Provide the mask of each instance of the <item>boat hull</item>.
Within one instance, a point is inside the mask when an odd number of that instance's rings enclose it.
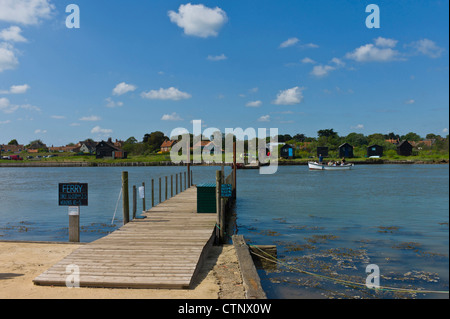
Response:
[[[309,162],[308,165],[310,170],[351,170],[354,166],[354,164],[349,164],[333,166],[330,166],[326,164],[321,164],[313,162]]]

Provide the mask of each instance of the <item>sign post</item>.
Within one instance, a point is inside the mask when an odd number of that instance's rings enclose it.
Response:
[[[59,186],[59,197],[58,195],[59,206],[68,206],[69,220],[69,242],[80,242],[80,206],[88,206],[88,184],[74,183],[60,183]]]

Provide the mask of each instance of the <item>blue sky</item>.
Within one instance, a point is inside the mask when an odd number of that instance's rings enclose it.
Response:
[[[133,135],[140,141],[145,134],[158,130],[169,134],[174,128],[183,127],[192,132],[191,120],[202,119],[204,127],[229,128],[278,128],[280,134],[304,133],[308,136],[316,136],[318,130],[332,128],[341,135],[356,132],[366,134],[394,132],[401,135],[412,131],[424,136],[428,133],[447,135],[449,126],[449,42],[449,1],[301,1],[237,0],[195,2],[163,0],[142,1],[134,0],[0,0],[0,143],[6,143],[15,137],[22,145],[39,138],[49,145],[62,145],[90,138],[101,140],[109,137],[125,140]],[[380,29],[367,29],[365,8],[372,2],[380,7]],[[66,6],[73,3],[80,7],[80,29],[66,28]]]

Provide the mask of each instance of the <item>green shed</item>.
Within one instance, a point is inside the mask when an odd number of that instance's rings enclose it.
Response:
[[[204,183],[197,185],[197,213],[216,213],[216,183]]]

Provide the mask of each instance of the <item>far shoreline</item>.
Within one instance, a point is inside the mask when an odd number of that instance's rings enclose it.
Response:
[[[164,166],[187,166],[187,163],[174,163],[169,161],[151,162],[92,162],[52,162],[1,162],[0,167],[7,167],[11,168],[28,167],[141,167]],[[348,162],[357,165],[374,165],[397,164],[428,164],[426,165],[435,164],[449,164],[449,159],[418,160],[403,160],[381,159],[353,160],[349,159]],[[314,161],[312,158],[307,160],[282,160],[278,162],[278,166],[306,166],[309,161]],[[190,166],[221,166],[221,164],[211,163],[213,164],[201,163],[191,163]],[[226,162],[225,166],[230,166],[232,165]],[[250,167],[254,169],[259,167]],[[247,170],[251,168],[243,168]]]

